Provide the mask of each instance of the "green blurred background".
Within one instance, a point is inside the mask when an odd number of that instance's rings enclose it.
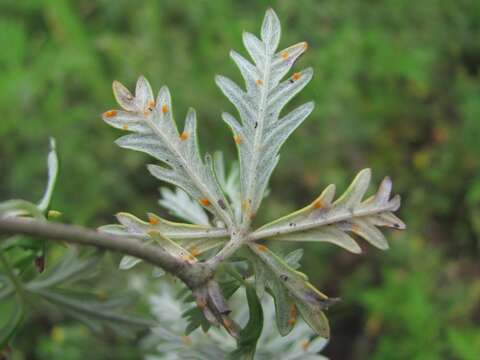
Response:
[[[198,111],[202,150],[207,151],[222,149],[230,162],[236,156],[230,132],[219,117],[222,110],[234,111],[214,83],[213,76],[219,72],[240,81],[239,73],[227,56],[231,47],[244,52],[240,34],[245,30],[258,33],[265,9],[272,5],[283,24],[282,48],[305,39],[311,48],[295,67],[314,66],[316,76],[289,108],[313,98],[316,104],[315,112],[284,146],[280,164],[271,181],[271,195],[263,205],[258,224],[303,206],[331,182],[343,190],[361,168],[372,167],[375,185],[387,174],[394,179],[394,190],[404,197],[400,215],[409,227],[404,233],[388,232],[391,249],[385,253],[366,246],[359,257],[330,245],[308,244],[302,268],[317,286],[331,296],[342,296],[343,302],[329,311],[333,336],[324,354],[334,359],[478,359],[480,352],[480,264],[480,2],[476,0],[359,1],[355,0],[212,1],[0,0],[0,199],[16,198],[39,199],[46,181],[45,162],[49,135],[57,138],[62,170],[52,206],[64,213],[63,221],[95,227],[113,221],[113,213],[124,210],[143,217],[146,211],[157,211],[158,181],[148,174],[144,165],[151,161],[146,155],[120,149],[111,142],[120,134],[100,121],[100,113],[115,106],[110,82],[115,78],[132,87],[139,74],[144,74],[156,90],[165,83],[171,88],[177,120],[182,121],[189,105]],[[20,334],[26,357],[34,359],[139,358],[135,342],[95,335],[68,320],[58,324],[45,315],[26,324]],[[105,266],[104,275],[114,281],[118,276],[113,266]]]

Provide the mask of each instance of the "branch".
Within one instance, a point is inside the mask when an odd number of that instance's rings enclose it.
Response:
[[[0,219],[0,234],[4,234],[8,235],[19,234],[27,235],[37,239],[41,239],[85,245],[118,252],[136,257],[161,268],[182,280],[189,288],[194,289],[203,285],[213,276],[212,272],[209,267],[201,263],[191,263],[175,257],[171,255],[162,248],[143,243],[137,240],[99,232],[89,229],[77,226],[51,223],[28,219],[14,218],[8,218],[6,219]]]
[[[238,336],[228,316],[230,310],[217,282],[214,278],[214,271],[208,264],[199,262],[193,263],[173,256],[161,247],[145,244],[135,239],[131,239],[106,233],[102,233],[89,229],[77,226],[51,223],[29,219],[15,218],[0,219],[0,234],[10,235],[17,234],[27,235],[37,239],[43,239],[97,247],[102,249],[111,250],[136,257],[162,268],[184,282],[192,291],[198,305],[210,322],[221,325],[233,336]]]

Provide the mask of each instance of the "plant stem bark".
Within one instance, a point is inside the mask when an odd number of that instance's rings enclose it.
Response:
[[[154,265],[162,268],[173,275],[179,278],[189,287],[193,289],[203,285],[213,277],[213,272],[208,265],[201,263],[192,263],[175,257],[170,254],[160,247],[143,243],[138,240],[99,232],[78,226],[52,223],[30,219],[14,218],[8,218],[4,219],[0,219],[0,234],[10,235],[17,234],[21,234],[30,236],[36,239],[42,239],[91,246],[118,252],[139,258]]]

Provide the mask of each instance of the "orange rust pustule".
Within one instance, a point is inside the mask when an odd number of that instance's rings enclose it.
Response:
[[[151,112],[155,107],[155,102],[156,101],[153,100],[149,101],[148,106],[148,108]]]
[[[313,208],[316,209],[320,209],[324,207],[325,206],[323,202],[320,200],[316,200],[312,205]]]
[[[283,52],[281,55],[284,60],[288,60],[289,56],[288,52]]]
[[[195,261],[195,257],[191,254],[187,254],[181,257],[183,261],[189,262],[193,262]]]
[[[258,251],[259,249],[261,252],[265,252],[268,251],[268,247],[264,245],[260,244],[257,244]]]
[[[152,225],[157,225],[159,222],[158,218],[155,217],[151,215],[148,216],[149,224]]]
[[[180,138],[182,141],[186,141],[187,140],[189,136],[187,132],[183,131],[180,136]]]
[[[168,105],[164,104],[161,109],[162,113],[164,114],[168,112],[169,110]]]
[[[199,200],[201,201],[199,201],[201,205],[205,206],[209,206],[210,204],[210,203],[209,199],[205,198],[201,199]]]
[[[360,230],[360,226],[356,224],[351,224],[351,231],[356,232],[358,232]]]
[[[264,80],[258,79],[256,81],[257,86],[258,85],[263,85],[264,82],[262,81]]]
[[[302,341],[301,345],[302,349],[304,352],[308,351],[308,350],[310,346],[310,341],[306,339]]]
[[[200,250],[198,248],[194,247],[190,250],[190,253],[193,254],[191,255],[195,257],[199,255],[200,254]]]
[[[293,325],[296,323],[297,317],[297,308],[295,304],[293,304],[290,306],[290,310],[289,314],[290,316],[288,322],[289,325]]]
[[[242,138],[238,135],[234,135],[233,140],[234,138],[234,142],[238,145],[239,145],[243,142]]]
[[[299,80],[301,77],[301,73],[297,72],[296,72],[292,75],[292,79],[295,81]]]
[[[122,127],[123,130],[128,130],[129,128],[127,124],[124,124]]]
[[[116,116],[118,112],[116,111],[118,110],[110,110],[103,113],[104,117],[109,118]]]

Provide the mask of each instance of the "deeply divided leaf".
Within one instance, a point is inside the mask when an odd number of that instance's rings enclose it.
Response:
[[[362,200],[369,186],[371,178],[370,169],[365,169],[358,174],[343,195],[338,200],[333,201],[335,194],[335,185],[329,185],[321,195],[310,204],[304,208],[260,228],[251,235],[255,239],[269,237],[275,240],[300,241],[320,241],[332,243],[354,253],[361,253],[361,248],[349,234],[354,234],[364,239],[372,245],[383,250],[388,249],[388,244],[384,236],[378,227],[389,227],[397,229],[405,229],[405,224],[393,214],[400,207],[400,199],[398,195],[391,197],[392,182],[388,176],[383,180],[376,194],[366,200]]]
[[[277,52],[281,32],[279,20],[275,13],[270,8],[267,12],[261,28],[261,40],[251,33],[244,33],[243,41],[253,63],[234,51],[230,54],[245,80],[246,91],[229,79],[223,76],[216,76],[216,82],[225,95],[235,105],[240,117],[240,122],[233,116],[227,113],[222,114],[224,121],[231,127],[238,150],[240,160],[241,182],[241,193],[243,213],[243,222],[248,225],[250,221],[255,215],[263,198],[268,181],[278,161],[280,148],[291,134],[313,110],[313,103],[307,103],[280,118],[280,114],[284,106],[300,91],[304,88],[311,79],[313,73],[312,69],[296,72],[284,81],[280,82],[293,65],[298,57],[307,49],[307,44],[303,42]]]

